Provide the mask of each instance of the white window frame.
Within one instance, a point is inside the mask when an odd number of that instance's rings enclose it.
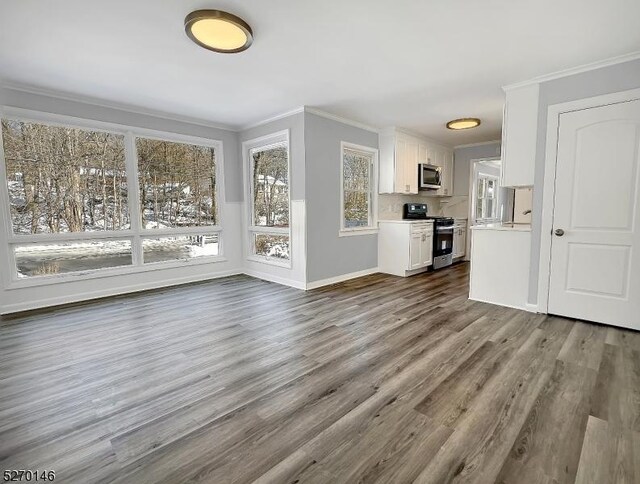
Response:
[[[290,142],[290,131],[288,129],[242,142],[245,180],[246,221],[248,240],[246,245],[245,258],[250,261],[287,268],[291,268],[293,256],[292,225],[291,183],[292,169]],[[289,227],[267,227],[254,225],[254,198],[253,175],[254,170],[251,155],[251,150],[268,148],[273,145],[286,143],[287,159],[288,163],[287,167],[289,216]],[[257,234],[280,235],[287,235],[289,239],[289,259],[285,260],[267,256],[263,256],[255,254],[255,238]]]
[[[492,208],[493,212],[492,217],[476,218],[474,213],[475,222],[484,224],[498,221],[499,219],[498,215],[500,187],[499,182],[499,176],[487,174],[488,173],[479,172],[475,180],[474,193],[474,208],[477,212],[478,203],[480,200],[483,214],[484,214],[486,207],[486,186],[485,189],[485,196],[481,199],[478,198],[478,181],[482,179],[486,181],[494,181],[494,195],[492,199],[494,203]]]
[[[339,237],[366,235],[375,234],[379,232],[377,217],[378,195],[378,163],[379,149],[343,141],[341,141],[340,148],[340,222]],[[344,213],[344,162],[345,150],[357,151],[372,156],[372,160],[370,172],[369,197],[369,223],[367,226],[355,227],[346,227]]]
[[[124,125],[0,105],[0,119],[8,119],[54,126],[110,133],[123,136],[125,145],[125,163],[128,186],[136,186],[128,194],[128,208],[131,215],[131,228],[126,230],[97,232],[71,232],[56,234],[17,235],[13,233],[10,205],[6,174],[2,134],[0,129],[0,195],[3,205],[5,224],[0,229],[4,232],[1,238],[6,247],[11,275],[8,279],[8,288],[30,287],[158,270],[227,261],[223,251],[224,199],[224,172],[223,145],[221,141]],[[142,218],[133,215],[140,214],[140,198],[135,141],[136,137],[154,139],[162,141],[193,144],[211,147],[216,150],[216,165],[218,225],[172,229],[142,229]],[[15,245],[38,244],[71,241],[108,240],[109,239],[130,240],[132,245],[132,265],[119,267],[85,270],[61,274],[56,274],[18,278],[14,249]],[[218,235],[218,255],[143,264],[142,243],[143,238],[177,237],[186,235]]]

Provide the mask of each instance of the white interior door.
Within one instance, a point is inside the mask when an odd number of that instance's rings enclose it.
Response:
[[[620,326],[640,329],[640,215],[638,193],[639,188],[640,128],[640,99],[560,114],[559,122],[555,198],[549,288],[549,313]]]

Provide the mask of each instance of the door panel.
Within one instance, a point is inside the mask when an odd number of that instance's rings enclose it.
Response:
[[[574,243],[568,243],[567,272],[567,283],[566,290],[578,293],[627,298],[627,291],[628,271],[630,259],[630,248],[626,246],[605,245]]]
[[[576,156],[580,164],[579,169],[575,169],[574,190],[572,207],[571,228],[575,230],[584,229],[597,229],[630,230],[636,199],[636,183],[638,132],[639,126],[635,123],[614,119],[596,123],[576,130]],[[606,214],[606,218],[600,219],[592,217],[595,212]]]
[[[422,239],[422,235],[418,232],[411,234],[410,243],[410,265],[409,269],[413,269],[420,268],[422,265],[421,249]]]
[[[554,235],[552,239],[549,303],[549,313],[626,327],[640,329],[640,250],[639,209],[638,197],[640,154],[640,99],[634,101],[603,106],[561,114],[559,120],[555,199],[553,228],[564,230],[564,235]]]

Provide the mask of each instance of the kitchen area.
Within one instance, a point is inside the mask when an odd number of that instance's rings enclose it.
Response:
[[[502,161],[504,154],[501,141],[497,141],[457,147],[445,146],[397,128],[391,128],[380,132],[379,142],[378,263],[380,272],[406,277],[432,270],[445,270],[450,265],[464,261],[472,261],[470,299],[496,302],[515,307],[526,308],[526,286],[512,285],[513,278],[495,277],[504,272],[527,272],[526,276],[515,279],[526,282],[528,275],[530,245],[532,186],[512,183],[510,178],[505,185]]]

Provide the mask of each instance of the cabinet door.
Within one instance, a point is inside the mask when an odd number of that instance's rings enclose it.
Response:
[[[406,182],[406,176],[405,171],[407,163],[408,152],[407,141],[400,138],[396,140],[395,159],[395,177],[394,188],[396,193],[409,193],[410,187]]]
[[[449,196],[453,195],[453,180],[454,174],[453,155],[453,151],[445,151],[445,162],[443,172],[443,195]]]
[[[530,186],[534,184],[534,172],[538,125],[539,83],[507,91],[503,119],[502,168],[502,186]]]
[[[420,143],[419,142],[418,151],[418,162],[421,163],[428,163],[428,148],[426,144]]]
[[[432,264],[433,242],[433,238],[432,234],[427,231],[425,231],[422,236],[421,241],[422,241],[421,250],[422,268]]]
[[[452,250],[452,254],[453,258],[454,258],[458,256],[459,246],[459,229],[458,227],[454,227],[453,243]]]
[[[422,245],[422,232],[415,232],[411,233],[410,242],[410,255],[409,268],[410,270],[419,268],[423,266],[421,251]]]
[[[409,187],[408,193],[417,194],[418,192],[418,168],[419,148],[419,144],[415,141],[407,141],[407,155],[404,174],[405,178],[405,186]]]

